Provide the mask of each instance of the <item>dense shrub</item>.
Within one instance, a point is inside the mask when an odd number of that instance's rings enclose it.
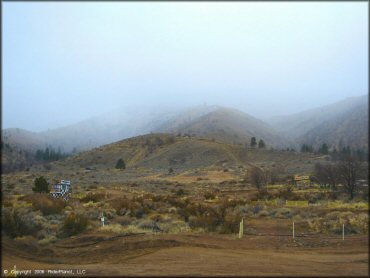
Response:
[[[122,216],[125,215],[132,216],[130,217],[142,218],[144,215],[149,213],[151,209],[154,205],[152,201],[148,200],[144,200],[144,198],[142,197],[135,197],[131,200],[125,197],[121,198],[117,198],[109,201],[110,204],[112,208],[116,210],[117,214]]]
[[[115,168],[118,169],[125,169],[126,167],[124,160],[121,158],[116,162],[116,164]]]
[[[365,213],[356,214],[351,212],[343,212],[335,211],[326,215],[325,217],[315,218],[308,221],[309,227],[312,231],[325,233],[329,233],[342,234],[342,225],[345,224],[345,233],[348,234],[364,233],[368,233],[368,229],[369,225],[368,220],[368,215]]]
[[[195,228],[201,228],[209,232],[215,231],[219,223],[218,218],[213,215],[201,215],[197,216],[190,216],[188,221],[190,228],[194,229]]]
[[[132,211],[131,211],[130,215],[135,217],[137,218],[141,218],[145,216],[143,215],[145,215],[147,211],[146,209],[142,207],[138,207],[138,208]]]
[[[13,238],[28,235],[36,236],[37,232],[43,228],[42,221],[40,221],[40,218],[36,218],[35,213],[25,208],[19,208],[15,209],[11,208],[2,208],[2,228],[3,232]]]
[[[139,228],[146,230],[150,230],[156,232],[162,231],[161,230],[159,226],[156,221],[150,220],[145,220],[141,222],[138,225]]]
[[[270,215],[268,211],[266,210],[262,210],[258,212],[257,216],[260,217],[265,217]]]
[[[72,212],[64,219],[63,228],[63,232],[68,236],[74,235],[78,234],[82,232],[86,229],[88,224],[88,220],[84,215],[80,214],[76,214]]]
[[[185,191],[181,188],[177,190],[175,194],[178,196],[182,196],[185,195]]]
[[[279,208],[275,210],[272,213],[274,217],[279,218],[290,218],[292,215],[292,211],[288,208]]]
[[[294,200],[295,198],[295,194],[293,192],[293,187],[289,185],[290,186],[287,186],[281,189],[279,189],[278,197],[285,200]]]
[[[256,204],[256,205],[252,207],[252,211],[254,214],[258,214],[260,211],[264,209],[264,206],[260,204]]]
[[[241,217],[238,215],[227,215],[223,220],[221,223],[220,228],[220,233],[230,234],[231,233],[237,233],[239,230],[239,224],[241,220]]]
[[[269,193],[266,188],[262,188],[259,190],[258,191],[256,196],[258,200],[262,200],[264,199],[266,200],[271,198],[272,197]]]
[[[32,191],[39,193],[46,192],[44,193],[49,193],[49,185],[45,178],[42,175],[34,180],[34,188],[33,186]]]
[[[246,204],[247,205],[239,205],[234,208],[234,214],[237,214],[243,216],[251,216],[252,212],[253,214],[251,206]]]
[[[124,216],[119,219],[119,223],[123,226],[127,226],[131,224],[133,220],[132,219],[132,218],[128,216]]]
[[[43,215],[58,214],[60,214],[63,210],[65,206],[65,201],[61,200],[63,199],[58,199],[52,198],[49,196],[42,195],[37,198],[32,199],[32,204],[35,209],[41,211]]]
[[[98,193],[100,192],[93,193],[91,192],[86,195],[86,196],[81,199],[81,202],[87,203],[91,201],[94,202],[98,202],[104,199],[105,198],[105,194],[103,193]]]
[[[211,200],[215,199],[216,196],[214,192],[211,192],[209,191],[204,193],[204,198],[207,200]]]

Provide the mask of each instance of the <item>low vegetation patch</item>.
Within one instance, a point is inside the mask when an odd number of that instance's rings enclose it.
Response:
[[[41,219],[36,217],[37,215],[29,209],[23,208],[2,208],[2,228],[5,233],[12,238],[30,235],[35,236],[38,231],[42,230],[43,226]]]
[[[95,203],[100,201],[104,199],[105,197],[105,193],[97,192],[89,192],[87,195],[82,198],[81,197],[81,202],[82,202],[86,203],[92,201],[90,202],[95,202]]]
[[[63,210],[66,205],[65,201],[61,199],[52,198],[52,197],[46,195],[42,195],[37,198],[32,199],[32,204],[34,208],[34,209],[39,210],[41,211],[43,215],[58,214],[62,213]]]
[[[64,220],[62,233],[67,236],[75,235],[85,231],[88,225],[88,220],[86,216],[82,214],[76,214],[72,211]]]

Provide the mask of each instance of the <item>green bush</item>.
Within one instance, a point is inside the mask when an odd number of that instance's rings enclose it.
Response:
[[[46,192],[44,193],[49,193],[50,191],[48,187],[49,187],[49,185],[45,178],[42,175],[34,180],[34,188],[33,186],[32,191],[39,193]]]
[[[80,233],[86,230],[88,224],[88,220],[84,215],[80,214],[76,214],[72,212],[64,219],[63,228],[64,233],[68,236],[75,235]]]
[[[49,196],[42,195],[37,198],[32,199],[32,204],[35,209],[41,211],[43,215],[60,214],[63,210],[65,206],[65,201],[61,200],[63,199],[58,199],[52,198]]]
[[[181,196],[185,195],[185,191],[181,188],[177,190],[176,193],[177,196]]]
[[[33,212],[27,209],[23,208],[12,209],[14,208],[2,208],[2,229],[4,233],[13,238],[23,236],[30,235],[34,236],[43,228],[42,224]]]
[[[125,169],[126,167],[125,163],[121,157],[117,162],[115,168],[118,169]]]

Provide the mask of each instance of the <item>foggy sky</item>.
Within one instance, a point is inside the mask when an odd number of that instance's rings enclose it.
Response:
[[[3,51],[2,128],[16,127],[39,131],[71,124],[122,107],[136,107],[140,109],[159,109],[172,106],[178,107],[202,105],[219,105],[233,107],[257,117],[265,118],[273,115],[288,114],[335,102],[347,97],[367,94],[368,90],[368,2],[349,2],[326,3],[312,2],[295,3],[291,2],[264,3],[246,2],[172,2],[110,3],[4,2],[2,11],[3,21]]]

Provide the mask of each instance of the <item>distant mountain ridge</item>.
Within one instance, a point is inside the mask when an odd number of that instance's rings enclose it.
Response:
[[[307,110],[302,112],[291,115],[272,118],[266,121],[277,130],[281,134],[292,140],[298,147],[304,144],[312,145],[317,147],[322,144],[326,143],[334,147],[339,147],[339,145],[348,145],[354,148],[363,148],[368,149],[368,95],[348,98],[338,102],[314,109]]]
[[[232,108],[228,108],[217,106],[215,106],[207,111],[209,113],[200,114],[196,117],[186,116],[190,113],[186,112],[164,123],[157,131],[171,133],[175,134],[180,133],[185,133],[217,140],[226,143],[245,144],[245,143],[249,144],[252,137],[256,137],[257,141],[263,139],[267,145],[280,148],[288,146],[286,139],[282,137],[270,126],[264,122],[245,113]],[[187,121],[182,121],[179,119],[185,119],[187,118],[192,119]]]
[[[333,104],[287,116],[275,117],[265,122],[239,110],[217,106],[200,106],[189,109],[161,109],[148,111],[144,109],[124,109],[86,120],[73,125],[37,133],[15,128],[2,130],[2,164],[11,162],[14,168],[20,160],[24,164],[33,160],[32,155],[39,149],[44,149],[48,146],[52,146],[55,150],[59,149],[63,152],[71,152],[76,148],[78,152],[136,136],[147,134],[152,132],[194,135],[225,143],[249,145],[251,137],[256,137],[257,141],[263,139],[268,147],[280,148],[293,147],[299,151],[301,144],[310,144],[316,149],[324,142],[335,148],[341,145],[348,145],[354,148],[362,148],[368,150],[368,96],[357,97],[349,98]]]

